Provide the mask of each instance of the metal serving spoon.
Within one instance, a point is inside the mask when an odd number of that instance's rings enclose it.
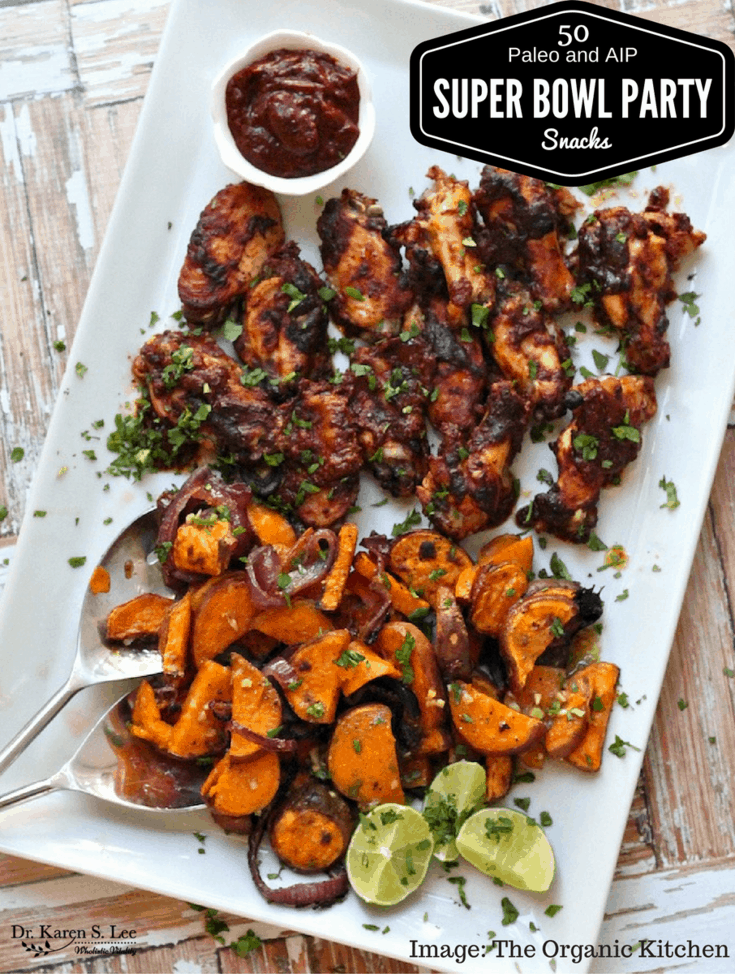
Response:
[[[127,694],[114,703],[98,721],[71,759],[51,777],[16,789],[0,797],[0,810],[57,790],[70,790],[89,794],[124,807],[159,812],[189,811],[204,808],[199,790],[208,770],[193,761],[189,762],[163,756],[149,744],[130,735],[126,728],[130,713]]]
[[[66,682],[38,712],[0,752],[0,773],[8,767],[78,691],[93,684],[147,676],[161,671],[161,659],[158,651],[109,647],[102,643],[99,628],[112,608],[143,592],[166,592],[158,560],[151,556],[157,532],[155,512],[149,509],[129,525],[115,540],[99,563],[110,575],[111,591],[95,595],[88,586],[82,605],[76,654],[72,670]]]

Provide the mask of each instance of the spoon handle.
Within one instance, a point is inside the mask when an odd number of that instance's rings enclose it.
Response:
[[[40,733],[53,718],[76,693],[82,688],[73,673],[67,681],[57,692],[0,752],[0,774],[25,750],[38,733]]]
[[[0,796],[0,810],[24,801],[29,800],[56,790],[59,788],[54,777],[20,787],[4,795]]]

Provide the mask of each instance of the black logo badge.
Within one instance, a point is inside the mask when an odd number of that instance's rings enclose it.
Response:
[[[416,46],[411,59],[411,132],[419,143],[565,185],[601,179],[726,143],[734,131],[735,57],[726,44],[577,0],[566,1],[428,41]]]

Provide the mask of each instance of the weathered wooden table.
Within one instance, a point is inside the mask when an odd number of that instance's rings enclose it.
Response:
[[[0,525],[0,573],[11,556],[26,497],[76,325],[137,120],[168,7],[168,0],[0,0],[0,137],[2,220],[0,231],[0,286],[3,292],[0,331],[0,507],[8,511]],[[675,971],[732,972],[735,968],[735,680],[728,677],[735,665],[731,594],[735,587],[735,431],[727,433],[652,734],[609,900],[602,941],[675,940],[729,945],[730,960],[650,959],[634,954],[630,960],[593,961],[593,971]],[[8,856],[0,856],[0,971],[51,970],[60,972],[415,971],[413,966],[229,916],[206,917],[186,903]],[[12,935],[13,925],[73,928],[111,921],[135,930],[135,953],[85,959],[62,951],[35,960]],[[733,44],[735,21],[731,4],[714,0],[610,0],[605,4]],[[541,5],[523,0],[445,0],[445,5],[494,18]],[[241,957],[228,945],[252,928],[263,944]],[[11,451],[21,446],[24,459],[11,463]]]

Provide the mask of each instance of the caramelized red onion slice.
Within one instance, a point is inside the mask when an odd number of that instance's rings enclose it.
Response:
[[[279,656],[272,659],[261,669],[264,676],[275,681],[282,689],[287,689],[294,684],[298,682],[300,678],[296,670],[289,660],[284,656]]]
[[[283,738],[269,737],[258,733],[243,725],[237,721],[232,720],[229,725],[231,730],[239,734],[244,737],[249,741],[261,747],[264,751],[268,751],[276,753],[292,753],[296,751],[298,744],[297,740]]]
[[[256,887],[263,897],[270,903],[300,908],[309,906],[327,907],[345,895],[350,887],[343,861],[326,873],[324,879],[303,883],[277,889],[270,888],[261,877],[258,862],[258,855],[268,824],[268,814],[263,814],[249,837],[248,854],[248,864],[251,876]]]
[[[269,545],[264,545],[252,550],[248,557],[247,571],[251,586],[253,599],[259,608],[270,608],[287,605],[292,597],[320,582],[326,577],[334,562],[337,550],[337,537],[329,528],[316,531],[309,529],[296,543],[283,560],[275,548]]]
[[[249,554],[246,569],[253,601],[257,607],[264,609],[284,606],[287,602],[283,589],[279,587],[279,582],[282,572],[282,564],[280,556],[274,547],[270,545],[263,545],[252,550]]]
[[[204,466],[198,468],[175,494],[163,494],[158,501],[158,511],[160,522],[156,545],[173,544],[179,527],[188,514],[221,506],[227,508],[233,532],[237,538],[237,544],[233,552],[233,559],[242,555],[251,544],[253,535],[247,516],[247,508],[252,498],[252,492],[246,484],[240,483],[227,484],[218,472]],[[178,569],[169,557],[162,565],[162,574],[165,583],[171,587],[191,584],[201,580],[201,575]]]

